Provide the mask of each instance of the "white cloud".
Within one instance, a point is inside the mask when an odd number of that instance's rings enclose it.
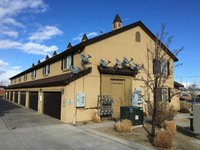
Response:
[[[3,67],[8,65],[8,63],[0,59],[0,67]]]
[[[22,46],[22,44],[21,43],[10,40],[0,40],[0,49],[5,49],[18,48]]]
[[[1,24],[6,25],[12,25],[12,26],[24,28],[25,27],[22,23],[18,22],[13,18],[4,18],[3,20],[2,18]]]
[[[1,31],[0,29],[0,34],[6,35],[10,37],[17,38],[18,36],[18,32],[14,31],[9,30],[11,31]]]
[[[54,45],[50,46],[48,46],[41,44],[30,42],[29,42],[25,44],[19,49],[21,49],[26,53],[30,54],[45,55],[49,55],[49,53],[55,51],[59,49]]]
[[[80,33],[80,34],[72,39],[74,41],[76,41],[80,42],[82,38],[84,33]],[[88,38],[90,38],[100,35],[96,32],[91,32],[86,34]]]
[[[3,70],[3,71],[0,77],[0,81],[3,81],[7,83],[10,83],[9,78],[15,75],[20,73],[21,72],[20,68],[19,70],[13,69],[7,69]]]
[[[33,10],[37,12],[43,12],[49,7],[42,1],[44,0],[1,0],[0,3],[0,18],[4,18],[17,15],[18,14],[22,12],[23,10],[23,12]]]
[[[96,32],[91,32],[87,34],[87,37],[90,38],[97,36],[98,36],[98,33]]]
[[[15,66],[13,67],[12,68],[12,69],[17,70],[18,70],[22,67],[20,66]]]
[[[51,38],[56,36],[58,35],[62,35],[63,32],[61,30],[54,26],[50,26],[49,25],[39,28],[39,30],[37,32],[33,33],[32,34],[29,38],[29,40],[34,41],[42,42],[42,41],[51,39]]]
[[[10,40],[0,40],[0,49],[17,49],[21,50],[26,53],[28,54],[45,55],[49,55],[51,51],[52,52],[58,50],[58,49],[55,45],[47,46],[46,45],[32,42],[24,43],[17,42]]]
[[[5,35],[9,37],[14,37],[14,38],[18,37],[18,32],[17,28],[25,28],[25,26],[22,22],[18,22],[16,19],[17,15],[18,17],[20,13],[31,12],[33,13],[42,12],[46,11],[48,7],[43,1],[44,0],[0,0],[0,33],[1,37],[0,38],[2,37],[4,38]],[[2,36],[3,34],[4,36]]]

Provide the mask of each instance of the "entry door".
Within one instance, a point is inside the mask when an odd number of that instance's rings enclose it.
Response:
[[[113,117],[115,118],[119,118],[120,114],[120,106],[122,106],[126,105],[125,94],[125,81],[123,80],[112,80],[111,78],[111,94],[114,100],[113,107],[113,112],[114,110]]]

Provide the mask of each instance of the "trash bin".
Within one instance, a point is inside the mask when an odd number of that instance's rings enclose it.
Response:
[[[120,109],[120,119],[126,119],[131,120],[133,126],[139,125],[143,125],[143,107],[133,106],[121,106]]]

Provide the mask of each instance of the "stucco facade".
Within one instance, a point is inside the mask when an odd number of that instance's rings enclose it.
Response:
[[[45,97],[45,93],[48,94],[56,93],[61,96],[59,112],[60,110],[60,120],[64,122],[69,123],[76,121],[82,121],[91,120],[96,108],[98,104],[98,95],[108,95],[112,96],[114,100],[113,107],[113,116],[117,118],[119,115],[119,106],[127,106],[131,105],[131,95],[135,90],[139,88],[144,96],[144,98],[148,96],[153,97],[152,93],[146,90],[144,83],[141,81],[135,80],[142,77],[147,78],[145,74],[141,72],[137,73],[133,71],[128,70],[128,74],[121,71],[123,73],[102,73],[99,69],[101,59],[111,61],[108,65],[111,68],[116,65],[116,58],[123,61],[124,57],[129,59],[133,58],[133,64],[144,64],[149,70],[153,77],[153,61],[148,59],[147,55],[149,50],[154,50],[155,42],[155,37],[142,22],[137,22],[124,27],[122,27],[122,22],[116,22],[120,20],[114,20],[113,24],[113,28],[116,27],[113,31],[99,36],[92,39],[84,40],[80,43],[67,49],[63,52],[48,59],[30,68],[11,78],[11,84],[6,91],[6,99],[14,101],[16,96],[18,96],[18,104],[21,104],[21,100],[22,96],[20,96],[22,91],[26,93],[25,100],[25,107],[29,107],[30,91],[38,91],[37,107],[37,111],[44,114],[44,108],[48,106],[44,105]],[[72,74],[70,69],[62,69],[63,62],[63,58],[70,55],[72,56],[72,65],[81,69],[77,74]],[[77,93],[84,93],[85,97],[85,107],[79,108],[76,107],[76,101]],[[174,62],[178,60],[169,50],[163,51],[169,59],[170,68],[173,68]],[[165,86],[174,89],[174,75],[172,71],[167,81]],[[80,54],[84,54],[86,56],[90,54],[89,63],[83,66]],[[179,109],[179,101],[178,97],[173,97],[170,103],[175,106],[176,109]],[[48,64],[50,65],[50,69],[49,74],[44,75],[43,70],[44,66]],[[31,72],[36,69],[36,77],[31,79]],[[140,41],[136,41],[136,33],[140,33]],[[24,75],[27,74],[27,79],[24,80]],[[16,90],[18,95],[14,94]],[[144,102],[140,105],[144,106]]]

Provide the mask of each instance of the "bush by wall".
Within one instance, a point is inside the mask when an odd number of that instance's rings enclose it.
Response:
[[[124,120],[119,121],[115,124],[115,128],[117,132],[121,133],[125,133],[132,132],[132,122],[130,120],[126,119]]]

